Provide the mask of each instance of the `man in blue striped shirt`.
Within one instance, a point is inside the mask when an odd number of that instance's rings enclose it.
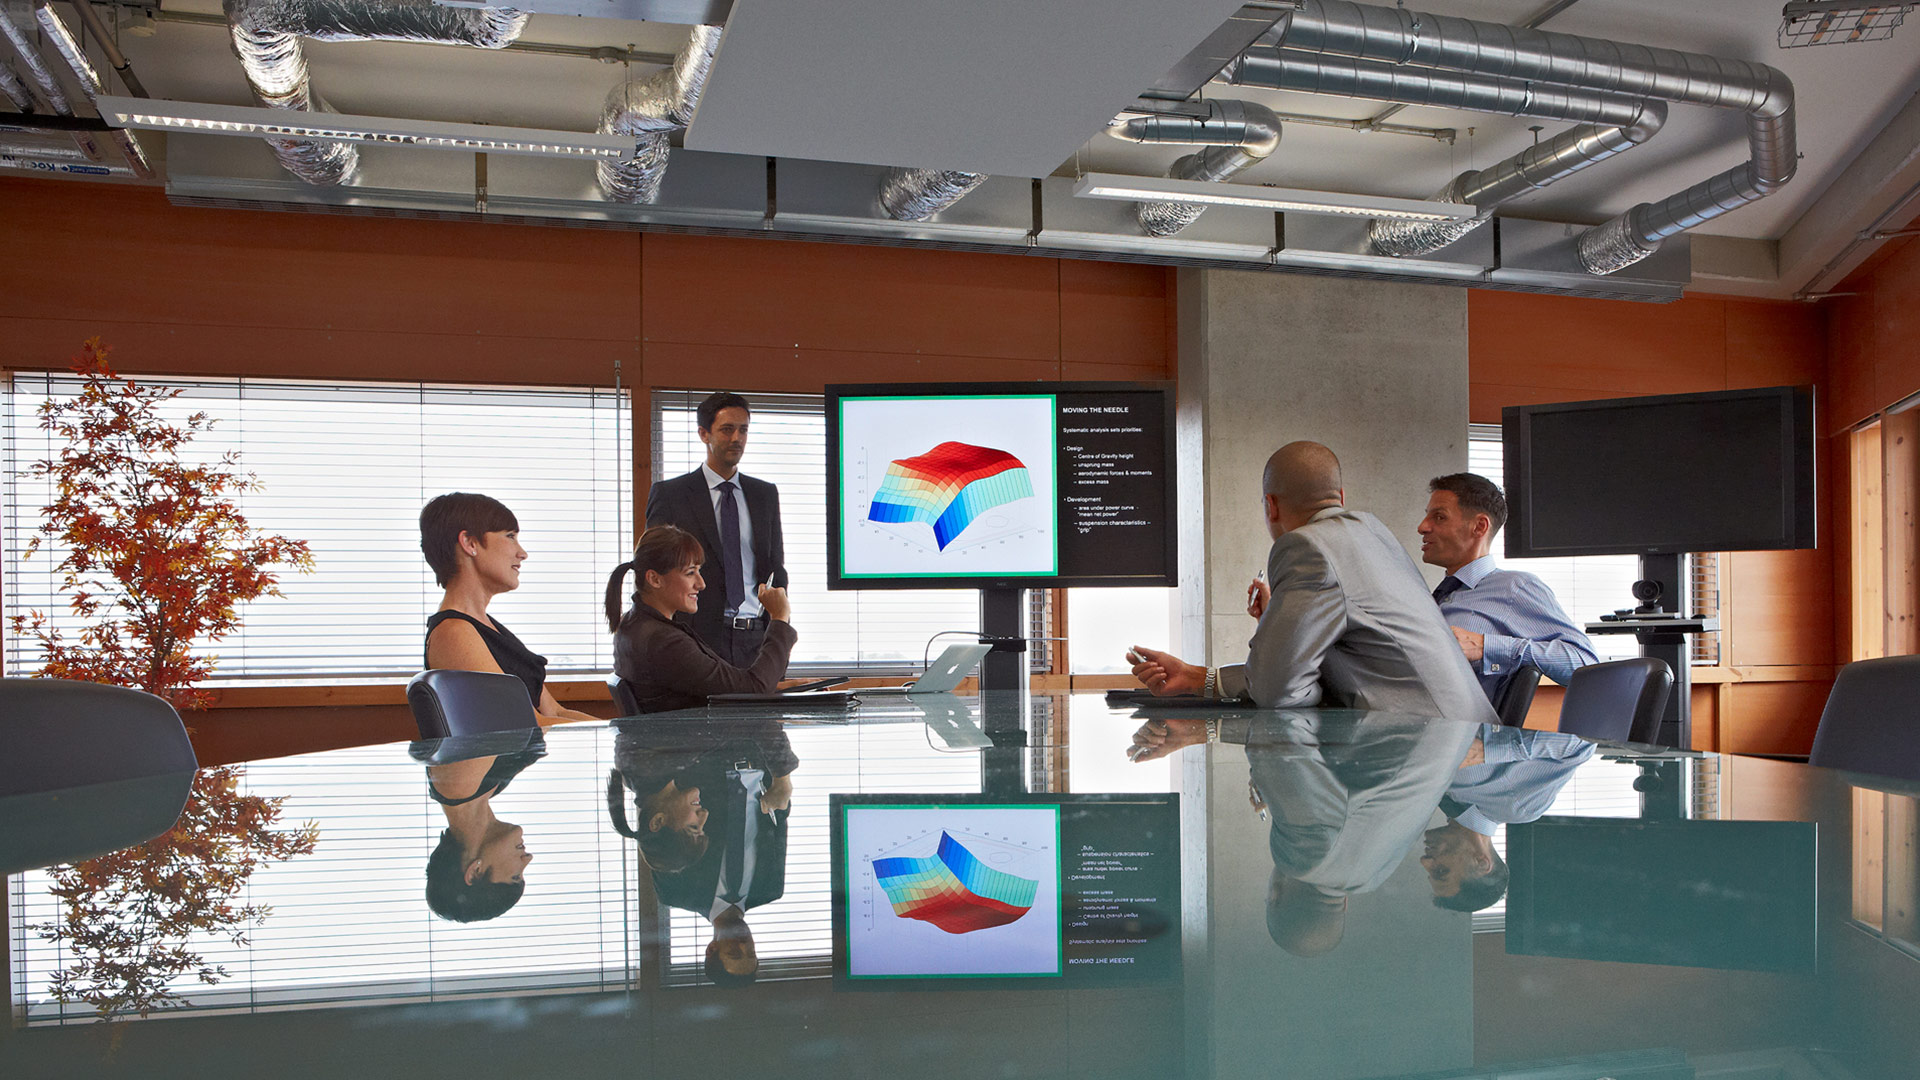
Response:
[[[1567,616],[1546,584],[1534,574],[1497,569],[1491,554],[1492,541],[1507,519],[1507,503],[1500,489],[1486,478],[1467,472],[1433,478],[1426,513],[1419,526],[1423,561],[1445,568],[1447,576],[1433,594],[1489,699],[1497,702],[1504,684],[1522,667],[1531,666],[1564,686],[1576,669],[1599,660],[1589,639]]]

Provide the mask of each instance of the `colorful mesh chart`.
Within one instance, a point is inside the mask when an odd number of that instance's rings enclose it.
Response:
[[[1003,451],[952,441],[940,443],[925,454],[892,461],[869,507],[869,520],[882,523],[923,522],[932,526],[938,546],[943,550],[979,515],[988,509],[1034,495],[1027,469],[1019,459]]]
[[[1016,922],[1033,906],[1039,882],[989,868],[943,830],[935,857],[928,858],[886,858],[873,861],[877,880],[888,897],[897,916],[925,921],[948,933],[961,934]]]

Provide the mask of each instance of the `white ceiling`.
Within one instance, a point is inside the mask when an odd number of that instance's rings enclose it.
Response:
[[[695,118],[695,142],[709,118],[738,152],[845,159],[859,147],[928,145],[919,131],[977,132],[981,146],[1004,141],[1025,161],[1045,161],[1049,144],[1062,146],[1056,169],[1162,173],[1180,151],[1120,143],[1099,133],[1098,115],[1127,105],[1132,91],[1156,80],[1175,58],[1204,36],[1204,27],[1172,36],[1157,22],[1153,48],[1117,49],[1113,23],[1097,21],[1116,8],[1183,7],[1118,0],[960,5],[948,0],[897,0],[892,4],[965,12],[966,38],[939,41],[955,60],[942,64],[940,94],[902,95],[929,53],[902,62],[903,33],[920,24],[883,18],[836,18],[846,6],[815,0],[805,6],[822,20],[833,19],[834,54],[821,54],[820,38],[789,41],[783,76],[796,79],[809,64],[829,73],[804,83],[805,108],[783,114],[784,126],[757,146],[750,125],[732,125],[727,116],[779,81],[753,72],[770,56],[770,42],[758,43],[735,72],[724,43],[713,77],[713,114]],[[1774,42],[1781,0],[1583,0],[1545,24],[1548,29],[1765,61],[1788,73],[1798,91],[1801,175],[1782,193],[1711,223],[1705,232],[1747,238],[1780,238],[1874,134],[1920,89],[1920,17],[1885,42],[1782,50]],[[306,43],[315,87],[341,112],[591,131],[604,95],[629,72],[623,67],[572,57],[396,43]],[[1457,143],[1289,124],[1278,153],[1239,178],[1244,182],[1411,197],[1430,196],[1460,169],[1484,166],[1523,148],[1533,138],[1524,119],[1409,107],[1394,118],[1397,123],[1460,129]],[[1596,221],[1736,164],[1746,156],[1743,122],[1737,114],[1679,105],[1654,142],[1510,205],[1510,212],[1561,220]],[[223,27],[161,21],[150,36],[121,35],[121,46],[155,97],[237,104],[252,103]],[[667,24],[536,15],[522,41],[624,46],[668,54],[684,40],[686,29]],[[1374,113],[1377,103],[1214,86],[1206,94],[1256,99],[1282,111],[1356,118]],[[1541,0],[1435,0],[1414,6],[1481,19],[1520,23],[1540,9]],[[162,0],[165,10],[218,14],[219,0]],[[1053,36],[982,46],[1014,28]],[[735,16],[747,28],[762,0],[743,0]],[[1060,71],[1099,88],[1086,94],[1058,81]],[[1085,130],[1086,140],[1076,153],[1062,130]],[[833,67],[833,61],[865,53],[864,66]],[[728,105],[729,85],[757,92]],[[878,162],[946,166],[957,160]],[[1043,6],[1053,13],[1037,21],[1029,9]]]

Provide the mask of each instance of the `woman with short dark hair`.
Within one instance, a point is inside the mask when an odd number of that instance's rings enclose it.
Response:
[[[631,561],[615,568],[608,582],[605,600],[609,628],[614,634],[614,670],[643,713],[699,707],[714,693],[771,693],[784,676],[795,640],[786,589],[760,585],[757,594],[770,619],[763,645],[750,666],[732,665],[698,638],[690,627],[675,621],[674,615],[698,611],[698,595],[705,584],[700,572],[705,550],[690,533],[667,524],[645,530]],[[625,578],[631,571],[638,579],[632,607],[622,612]]]
[[[516,676],[526,685],[534,722],[542,726],[568,720],[598,720],[589,714],[561,707],[545,687],[547,658],[533,652],[503,624],[487,615],[491,599],[519,587],[520,567],[528,555],[518,540],[518,520],[503,503],[484,495],[456,492],[431,499],[420,515],[421,550],[445,591],[437,612],[427,621],[426,668],[494,672]]]

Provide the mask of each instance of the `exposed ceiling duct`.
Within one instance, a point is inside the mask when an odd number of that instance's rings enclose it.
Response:
[[[954,170],[892,168],[883,175],[879,191],[879,201],[889,216],[898,221],[924,222],[955,203],[986,180],[986,174]]]
[[[1644,102],[1642,116],[1636,123],[1620,126],[1580,125],[1483,170],[1462,172],[1434,199],[1472,204],[1481,210],[1480,216],[1462,221],[1420,222],[1375,219],[1369,232],[1371,247],[1380,254],[1402,257],[1428,254],[1454,242],[1486,222],[1496,206],[1644,143],[1664,125],[1668,108],[1660,101]]]
[[[1766,196],[1792,179],[1796,159],[1792,84],[1779,70],[1759,63],[1336,0],[1300,0],[1300,8],[1283,19],[1277,38],[1285,48],[1426,68],[1439,68],[1682,103],[1743,110],[1747,113],[1751,160],[1654,204],[1642,204],[1577,238],[1580,261],[1590,274],[1613,273],[1656,252],[1663,240]]]
[[[39,0],[34,15],[53,47],[67,64],[90,102],[95,102],[106,89],[78,41],[46,0]],[[111,135],[133,175],[140,179],[152,179],[155,174],[140,144],[132,133],[123,129],[115,129]]]
[[[35,111],[35,104],[30,93],[6,63],[0,59],[0,90],[14,105],[18,111],[29,114]]]
[[[1139,143],[1201,145],[1209,148],[1180,158],[1169,168],[1168,177],[1189,180],[1223,181],[1268,158],[1277,148],[1281,138],[1281,121],[1270,109],[1254,103],[1235,100],[1206,101],[1207,116],[1157,115],[1130,118],[1108,127],[1108,134],[1123,141]],[[1136,204],[1136,218],[1149,235],[1163,237],[1175,235],[1197,220],[1206,207],[1200,204],[1176,202],[1143,202]]]
[[[0,33],[8,39],[33,82],[37,85],[50,108],[59,116],[73,116],[72,107],[59,83],[33,44],[4,7],[0,7]],[[103,156],[91,134],[79,132],[73,134],[73,140],[91,160],[100,161]]]
[[[638,152],[632,160],[598,163],[598,179],[605,196],[612,201],[628,203],[652,203],[657,197],[668,162],[670,133],[687,127],[706,83],[723,30],[719,26],[698,26],[667,68],[642,79],[629,80],[614,88],[604,105],[598,129],[602,134],[632,135],[637,141]]]
[[[312,88],[300,38],[328,41],[382,40],[467,45],[480,48],[499,49],[518,37],[528,17],[509,8],[445,7],[427,0],[223,0],[234,47],[257,99],[266,106],[301,111],[328,111],[325,103]],[[272,138],[265,139],[284,168],[306,183],[337,186],[351,179],[359,154],[351,144],[300,139]]]

